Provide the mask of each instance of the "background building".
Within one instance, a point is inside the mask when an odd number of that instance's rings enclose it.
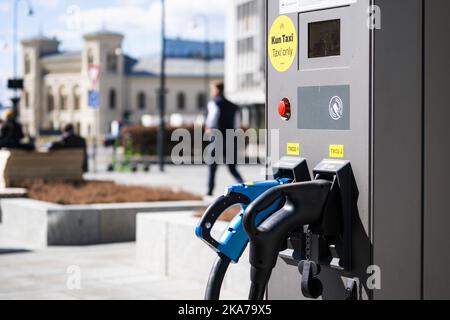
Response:
[[[173,58],[189,58],[212,59],[224,59],[225,47],[224,42],[210,42],[192,41],[176,38],[178,39],[166,39],[166,56]]]
[[[225,57],[225,74],[226,90],[230,99],[244,107],[244,118],[254,127],[264,127],[265,85],[265,6],[263,0],[231,0],[228,2],[227,21],[226,54]]]
[[[106,31],[102,31],[84,35],[84,45],[81,51],[73,52],[63,52],[59,50],[59,40],[42,37],[22,40],[23,52],[24,88],[20,111],[20,118],[26,132],[34,136],[48,130],[57,130],[68,123],[72,123],[83,136],[95,136],[98,123],[101,135],[110,131],[110,122],[128,117],[131,122],[140,122],[143,115],[158,116],[157,96],[159,85],[160,63],[160,55],[151,55],[136,59],[124,54],[122,50],[123,35]],[[223,43],[211,43],[212,53],[207,60],[201,48],[206,47],[204,43],[177,39],[168,41],[167,80],[167,112],[169,116],[175,114],[184,121],[192,121],[204,113],[207,99],[205,83],[205,70],[209,70],[209,79],[223,79]],[[88,106],[88,92],[94,89],[99,91],[99,115],[97,120],[96,111]],[[88,71],[90,65],[100,65],[101,75],[95,89],[89,79]],[[205,68],[205,63],[209,63],[209,68]]]

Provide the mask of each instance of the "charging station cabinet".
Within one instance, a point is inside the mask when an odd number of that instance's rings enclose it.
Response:
[[[351,262],[347,270],[324,268],[319,277],[323,284],[322,299],[343,299],[347,297],[346,280],[357,279],[357,299],[450,299],[450,274],[447,269],[450,264],[450,211],[447,201],[450,177],[447,162],[449,158],[450,85],[450,2],[445,0],[266,0],[267,40],[267,131],[279,130],[280,143],[268,143],[268,155],[274,162],[285,156],[306,158],[310,169],[314,169],[326,159],[331,164],[351,164],[358,192],[357,209],[351,227]],[[285,259],[293,252],[291,248],[281,254],[267,289],[267,299],[303,299],[300,287],[302,279],[297,267]]]

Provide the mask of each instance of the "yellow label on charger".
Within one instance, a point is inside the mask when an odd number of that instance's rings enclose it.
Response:
[[[294,156],[300,156],[300,144],[296,143],[288,143],[287,148],[287,155]]]
[[[332,158],[336,158],[343,159],[345,156],[345,149],[344,145],[330,145],[329,151],[330,153],[329,157]]]
[[[268,54],[270,62],[276,71],[281,72],[287,71],[292,65],[294,63],[297,52],[297,32],[296,27],[292,20],[287,16],[283,15],[278,17],[271,26],[268,39]]]

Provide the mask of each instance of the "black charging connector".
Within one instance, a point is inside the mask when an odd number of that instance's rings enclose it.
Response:
[[[353,217],[357,209],[358,191],[351,166],[349,161],[323,160],[314,170],[315,181],[281,186],[268,191],[250,205],[244,217],[244,225],[250,239],[250,255],[252,287],[250,295],[250,300],[261,300],[264,296],[264,291],[277,261],[278,254],[287,247],[294,249],[291,257],[282,256],[289,264],[298,266],[301,274],[305,273],[302,282],[302,290],[305,297],[316,298],[322,293],[322,287],[318,277],[321,266],[344,271],[352,271],[352,233]],[[257,228],[253,220],[257,214],[269,206],[280,197],[285,198],[285,205]]]

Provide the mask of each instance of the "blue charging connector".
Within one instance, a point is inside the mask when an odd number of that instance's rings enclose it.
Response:
[[[249,239],[243,225],[243,218],[246,208],[255,200],[264,193],[274,187],[291,183],[293,179],[281,178],[281,179],[230,186],[227,190],[225,195],[219,198],[208,208],[196,229],[196,235],[217,252],[222,255],[230,259],[232,262],[237,263],[248,245]],[[219,240],[214,239],[210,234],[218,218],[228,209],[239,204],[242,207],[240,213],[236,215],[222,235]],[[256,226],[262,223],[265,219],[278,210],[284,205],[283,200],[280,199],[258,215],[255,221]]]
[[[225,194],[219,198],[208,208],[196,229],[196,235],[212,248],[218,255],[212,267],[205,293],[205,300],[219,300],[222,286],[225,276],[231,262],[238,263],[249,242],[249,238],[244,226],[244,215],[249,206],[261,196],[270,190],[277,187],[295,182],[299,182],[310,181],[311,179],[306,160],[302,158],[292,157],[283,157],[274,167],[274,176],[275,180],[235,185],[228,188]],[[223,233],[219,240],[214,239],[211,234],[213,227],[221,215],[228,209],[238,205],[242,208],[240,211],[229,224],[227,228]],[[270,206],[257,213],[254,220],[255,227],[258,227],[272,215],[279,211],[285,204],[285,197],[280,197],[280,199],[274,201]]]
[[[295,182],[311,181],[306,159],[293,157],[282,157],[278,164],[274,166],[274,176],[275,180],[235,185],[228,188],[225,194],[216,200],[206,211],[195,231],[196,235],[218,253],[217,257],[211,269],[205,295],[205,300],[219,300],[225,275],[231,262],[238,263],[249,242],[249,238],[244,226],[244,215],[249,206],[257,199],[270,190],[277,187]],[[223,233],[219,240],[214,239],[210,234],[217,220],[226,210],[237,205],[241,206],[241,210],[234,218]],[[270,206],[257,214],[254,220],[255,227],[258,227],[272,215],[279,211],[285,205],[286,197],[280,197],[280,199],[274,201]]]

